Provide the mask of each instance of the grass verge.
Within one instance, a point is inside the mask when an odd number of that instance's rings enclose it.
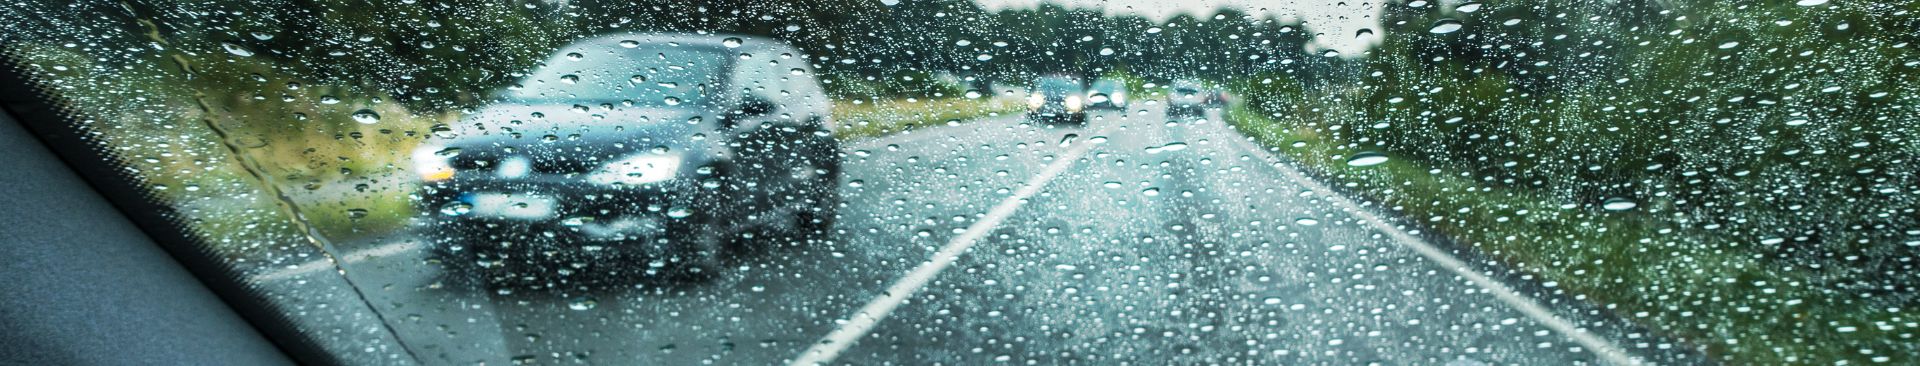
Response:
[[[925,100],[908,98],[888,100],[854,100],[862,102],[856,105],[851,101],[837,101],[832,115],[838,125],[835,134],[842,139],[851,140],[871,138],[919,128],[963,123],[978,118],[1022,111],[1020,103],[1004,99],[984,98],[976,99],[954,98]]]

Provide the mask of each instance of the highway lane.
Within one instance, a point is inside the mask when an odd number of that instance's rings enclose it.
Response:
[[[1595,337],[1633,357],[1666,363],[1695,363],[1697,358],[1583,304],[1551,298],[1556,315],[1528,314],[1487,287],[1418,252],[1313,188],[1283,173],[1275,160],[1214,119],[1169,124],[1153,105],[1130,111],[1100,111],[1087,128],[1059,128],[1029,124],[1019,116],[1005,116],[848,144],[839,232],[824,242],[764,249],[739,257],[729,273],[706,283],[653,282],[540,292],[486,293],[443,283],[436,267],[424,264],[423,241],[410,231],[345,245],[371,254],[350,258],[347,273],[360,283],[412,353],[433,363],[584,362],[622,364],[776,364],[794,360],[832,334],[847,334],[858,342],[832,345],[837,362],[869,364],[1083,363],[1452,364],[1574,364],[1595,362],[1596,351],[1545,323],[1558,320],[1597,330]],[[983,225],[985,230],[970,246],[884,314],[860,314],[939,252]],[[996,210],[1051,165],[1065,167],[1009,210]],[[311,271],[270,278],[271,283],[323,280],[331,271]],[[878,315],[870,330],[847,331],[851,319]]]

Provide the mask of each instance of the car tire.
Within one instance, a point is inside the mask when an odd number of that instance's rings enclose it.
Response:
[[[839,154],[839,142],[831,137],[815,137],[817,143],[813,144],[813,150],[808,156],[814,168],[821,171],[809,189],[812,193],[808,206],[796,215],[798,221],[796,227],[800,233],[799,241],[803,243],[825,238],[831,235],[838,216],[838,208],[841,195],[839,191],[840,178],[842,169]]]
[[[671,252],[666,255],[667,266],[676,277],[692,281],[707,281],[718,277],[725,266],[726,259],[733,246],[731,240],[735,236],[721,225],[710,222],[694,229],[686,239],[678,241]]]

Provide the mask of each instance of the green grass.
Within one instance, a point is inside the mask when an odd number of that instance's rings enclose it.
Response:
[[[851,101],[837,101],[833,113],[837,126],[835,134],[842,139],[853,140],[876,137],[918,128],[963,123],[978,118],[1010,113],[1018,113],[1023,107],[1016,102],[998,99],[979,99],[949,98],[928,100],[905,99],[866,101],[856,104]]]
[[[1661,334],[1706,346],[1711,358],[1738,364],[1795,364],[1874,363],[1879,356],[1899,360],[1912,355],[1914,322],[1909,305],[1873,305],[1871,300],[1851,298],[1809,285],[1807,274],[1771,266],[1751,245],[1716,233],[1668,224],[1669,217],[1657,212],[1660,202],[1642,202],[1643,211],[1607,212],[1587,205],[1566,206],[1545,194],[1522,188],[1491,186],[1409,156],[1389,154],[1389,162],[1365,167],[1349,166],[1344,158],[1358,152],[1350,137],[1312,127],[1329,125],[1319,119],[1341,113],[1299,113],[1275,120],[1237,109],[1227,121],[1265,146],[1275,147],[1306,169],[1461,245],[1534,275],[1552,291],[1566,291],[1575,298],[1589,300]],[[1633,340],[1619,340],[1624,347],[1633,347]]]

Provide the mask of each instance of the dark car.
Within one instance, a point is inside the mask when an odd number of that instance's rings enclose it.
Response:
[[[419,194],[439,238],[438,253],[454,272],[473,272],[488,280],[550,281],[546,278],[596,271],[621,276],[673,273],[711,273],[742,240],[774,228],[809,236],[825,233],[833,222],[839,166],[838,143],[829,132],[829,102],[800,52],[776,40],[740,36],[652,34],[620,34],[580,40],[557,51],[493,104],[440,131],[414,154],[416,169],[427,182]]]
[[[1060,76],[1050,76],[1037,79],[1031,88],[1028,103],[1029,111],[1027,115],[1030,120],[1056,124],[1073,124],[1083,126],[1087,124],[1086,115],[1084,111],[1086,101],[1083,98],[1084,89],[1082,84],[1073,78]]]
[[[1167,119],[1176,120],[1205,117],[1205,90],[1197,83],[1186,81],[1178,81],[1169,86],[1167,96]]]

